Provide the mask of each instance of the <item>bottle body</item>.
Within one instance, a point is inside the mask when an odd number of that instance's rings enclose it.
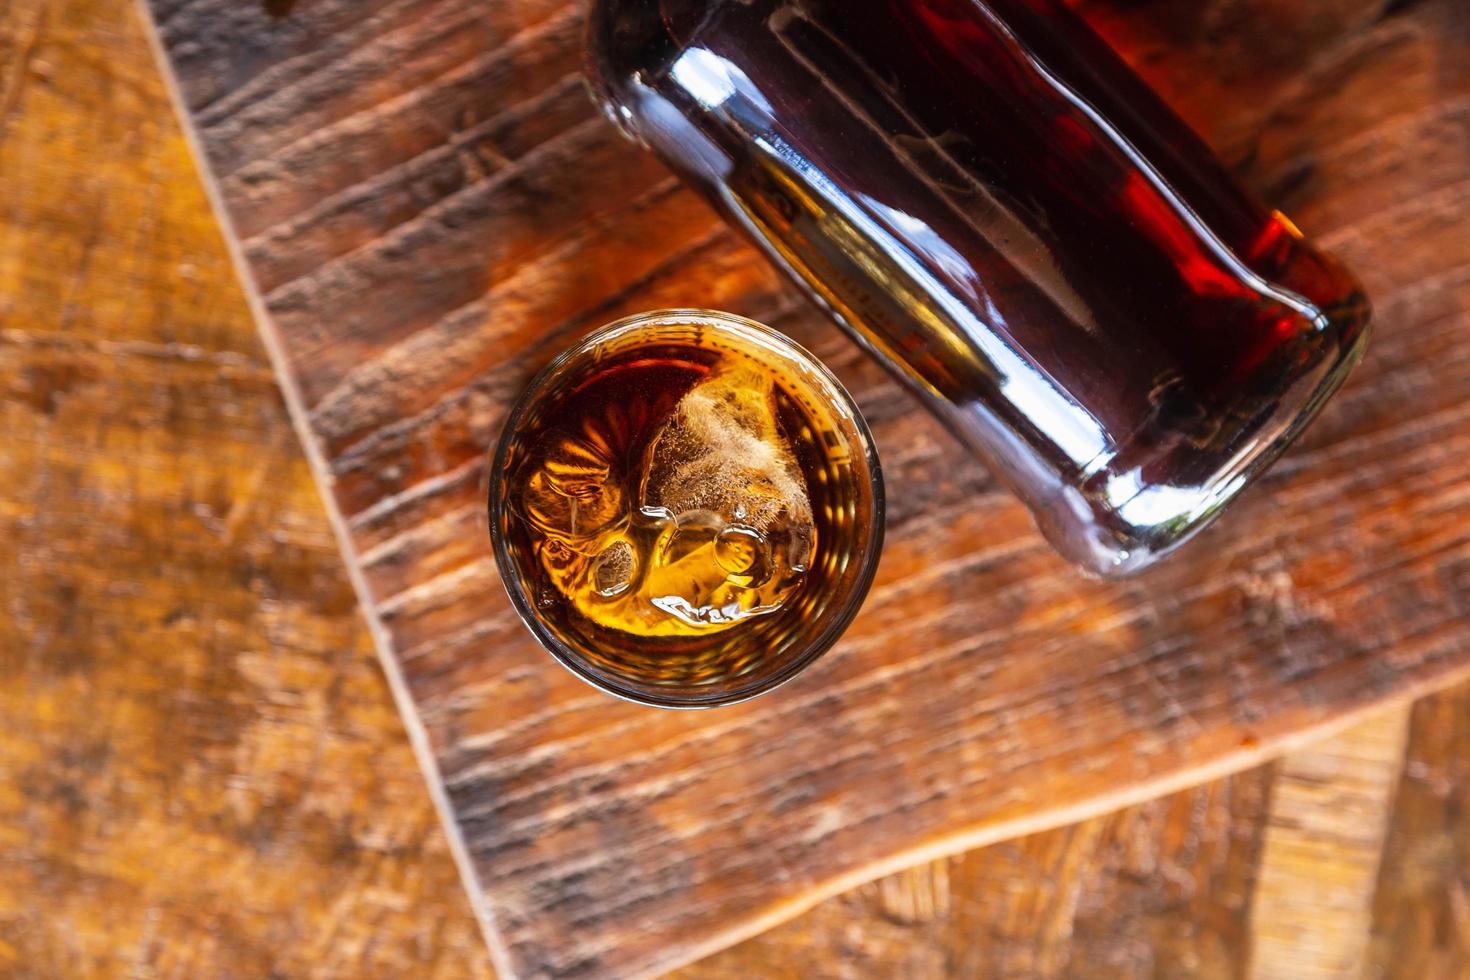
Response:
[[[1068,559],[1097,574],[1118,574],[1145,566],[1196,533],[1276,456],[1340,383],[1366,341],[1368,306],[1352,276],[1243,190],[1185,125],[1059,0],[873,0],[860,10],[836,0],[599,0],[590,22],[589,67],[599,99],[624,131],[657,153],[892,370],[1030,506],[1043,533]]]

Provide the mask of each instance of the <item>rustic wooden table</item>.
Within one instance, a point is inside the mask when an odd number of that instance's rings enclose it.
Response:
[[[374,658],[333,534],[139,19],[130,7],[93,0],[14,0],[0,9],[0,574],[0,921],[0,973],[19,975],[491,975],[489,957],[411,743],[423,735],[412,711],[406,732]],[[1282,734],[1283,759],[1089,820],[919,865],[829,899],[783,925],[684,969],[684,976],[1202,975],[1439,977],[1470,972],[1470,827],[1458,818],[1470,804],[1470,691],[1453,690],[1407,705],[1418,686],[1390,682],[1322,717],[1351,726],[1307,745]],[[1423,87],[1413,41],[1430,27],[1470,30],[1449,4],[1316,3],[1295,23],[1332,37],[1362,27],[1361,49],[1342,58],[1405,58],[1397,77]],[[1465,197],[1464,98],[1427,101],[1394,138],[1417,140],[1428,209],[1397,216],[1423,223]],[[1466,330],[1463,299],[1468,263],[1452,237],[1435,238],[1434,287],[1396,302],[1449,342]],[[1267,631],[1311,630],[1320,617],[1282,569],[1247,580]],[[1442,518],[1436,532],[1461,541],[1468,531],[1450,499],[1401,495],[1403,520]],[[1464,565],[1426,560],[1446,595],[1465,597]],[[1470,89],[1464,64],[1432,63],[1445,92]],[[1140,43],[1166,65],[1176,22],[1160,14],[1161,39]],[[1225,5],[1211,29],[1231,39],[1230,13],[1261,16],[1263,4]],[[1370,141],[1332,166],[1373,168],[1372,152],[1393,155]],[[512,963],[527,974],[556,967],[555,950]],[[1281,162],[1282,194],[1316,179]],[[1451,622],[1436,639],[1464,651],[1470,634]],[[1456,672],[1414,675],[1449,684]]]

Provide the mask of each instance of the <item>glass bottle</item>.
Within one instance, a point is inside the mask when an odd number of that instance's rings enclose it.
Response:
[[[1029,505],[1043,534],[1071,561],[1097,574],[1126,574],[1167,554],[1203,527],[1279,454],[1342,382],[1368,338],[1369,305],[1351,274],[1242,188],[1195,135],[1080,18],[1056,0],[594,0],[589,26],[588,71],[597,97],[624,134],[658,154],[908,386]]]

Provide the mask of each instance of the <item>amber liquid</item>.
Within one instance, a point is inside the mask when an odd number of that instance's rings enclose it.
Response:
[[[1083,566],[1103,573],[1141,567],[1193,534],[1288,442],[1341,380],[1365,337],[1368,307],[1353,277],[1240,187],[1193,134],[1080,19],[1055,0],[604,0],[593,11],[590,70],[615,121],[656,151],[901,377],[1030,504],[1054,545]]]
[[[574,366],[538,399],[510,440],[505,493],[513,517],[505,531],[516,570],[540,620],[605,674],[682,688],[730,682],[760,667],[826,603],[831,582],[852,559],[853,522],[863,478],[835,427],[831,408],[805,381],[751,350],[691,326],[681,337],[626,342],[620,349]]]

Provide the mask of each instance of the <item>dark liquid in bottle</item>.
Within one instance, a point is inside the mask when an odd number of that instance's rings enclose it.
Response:
[[[1042,528],[1065,555],[1096,572],[1124,571],[1147,564],[1197,531],[1288,442],[1344,377],[1366,335],[1367,305],[1351,275],[1238,186],[1203,144],[1078,17],[1053,0],[631,0],[611,0],[593,10],[591,71],[614,118],[671,164],[892,368],[1032,506]]]

